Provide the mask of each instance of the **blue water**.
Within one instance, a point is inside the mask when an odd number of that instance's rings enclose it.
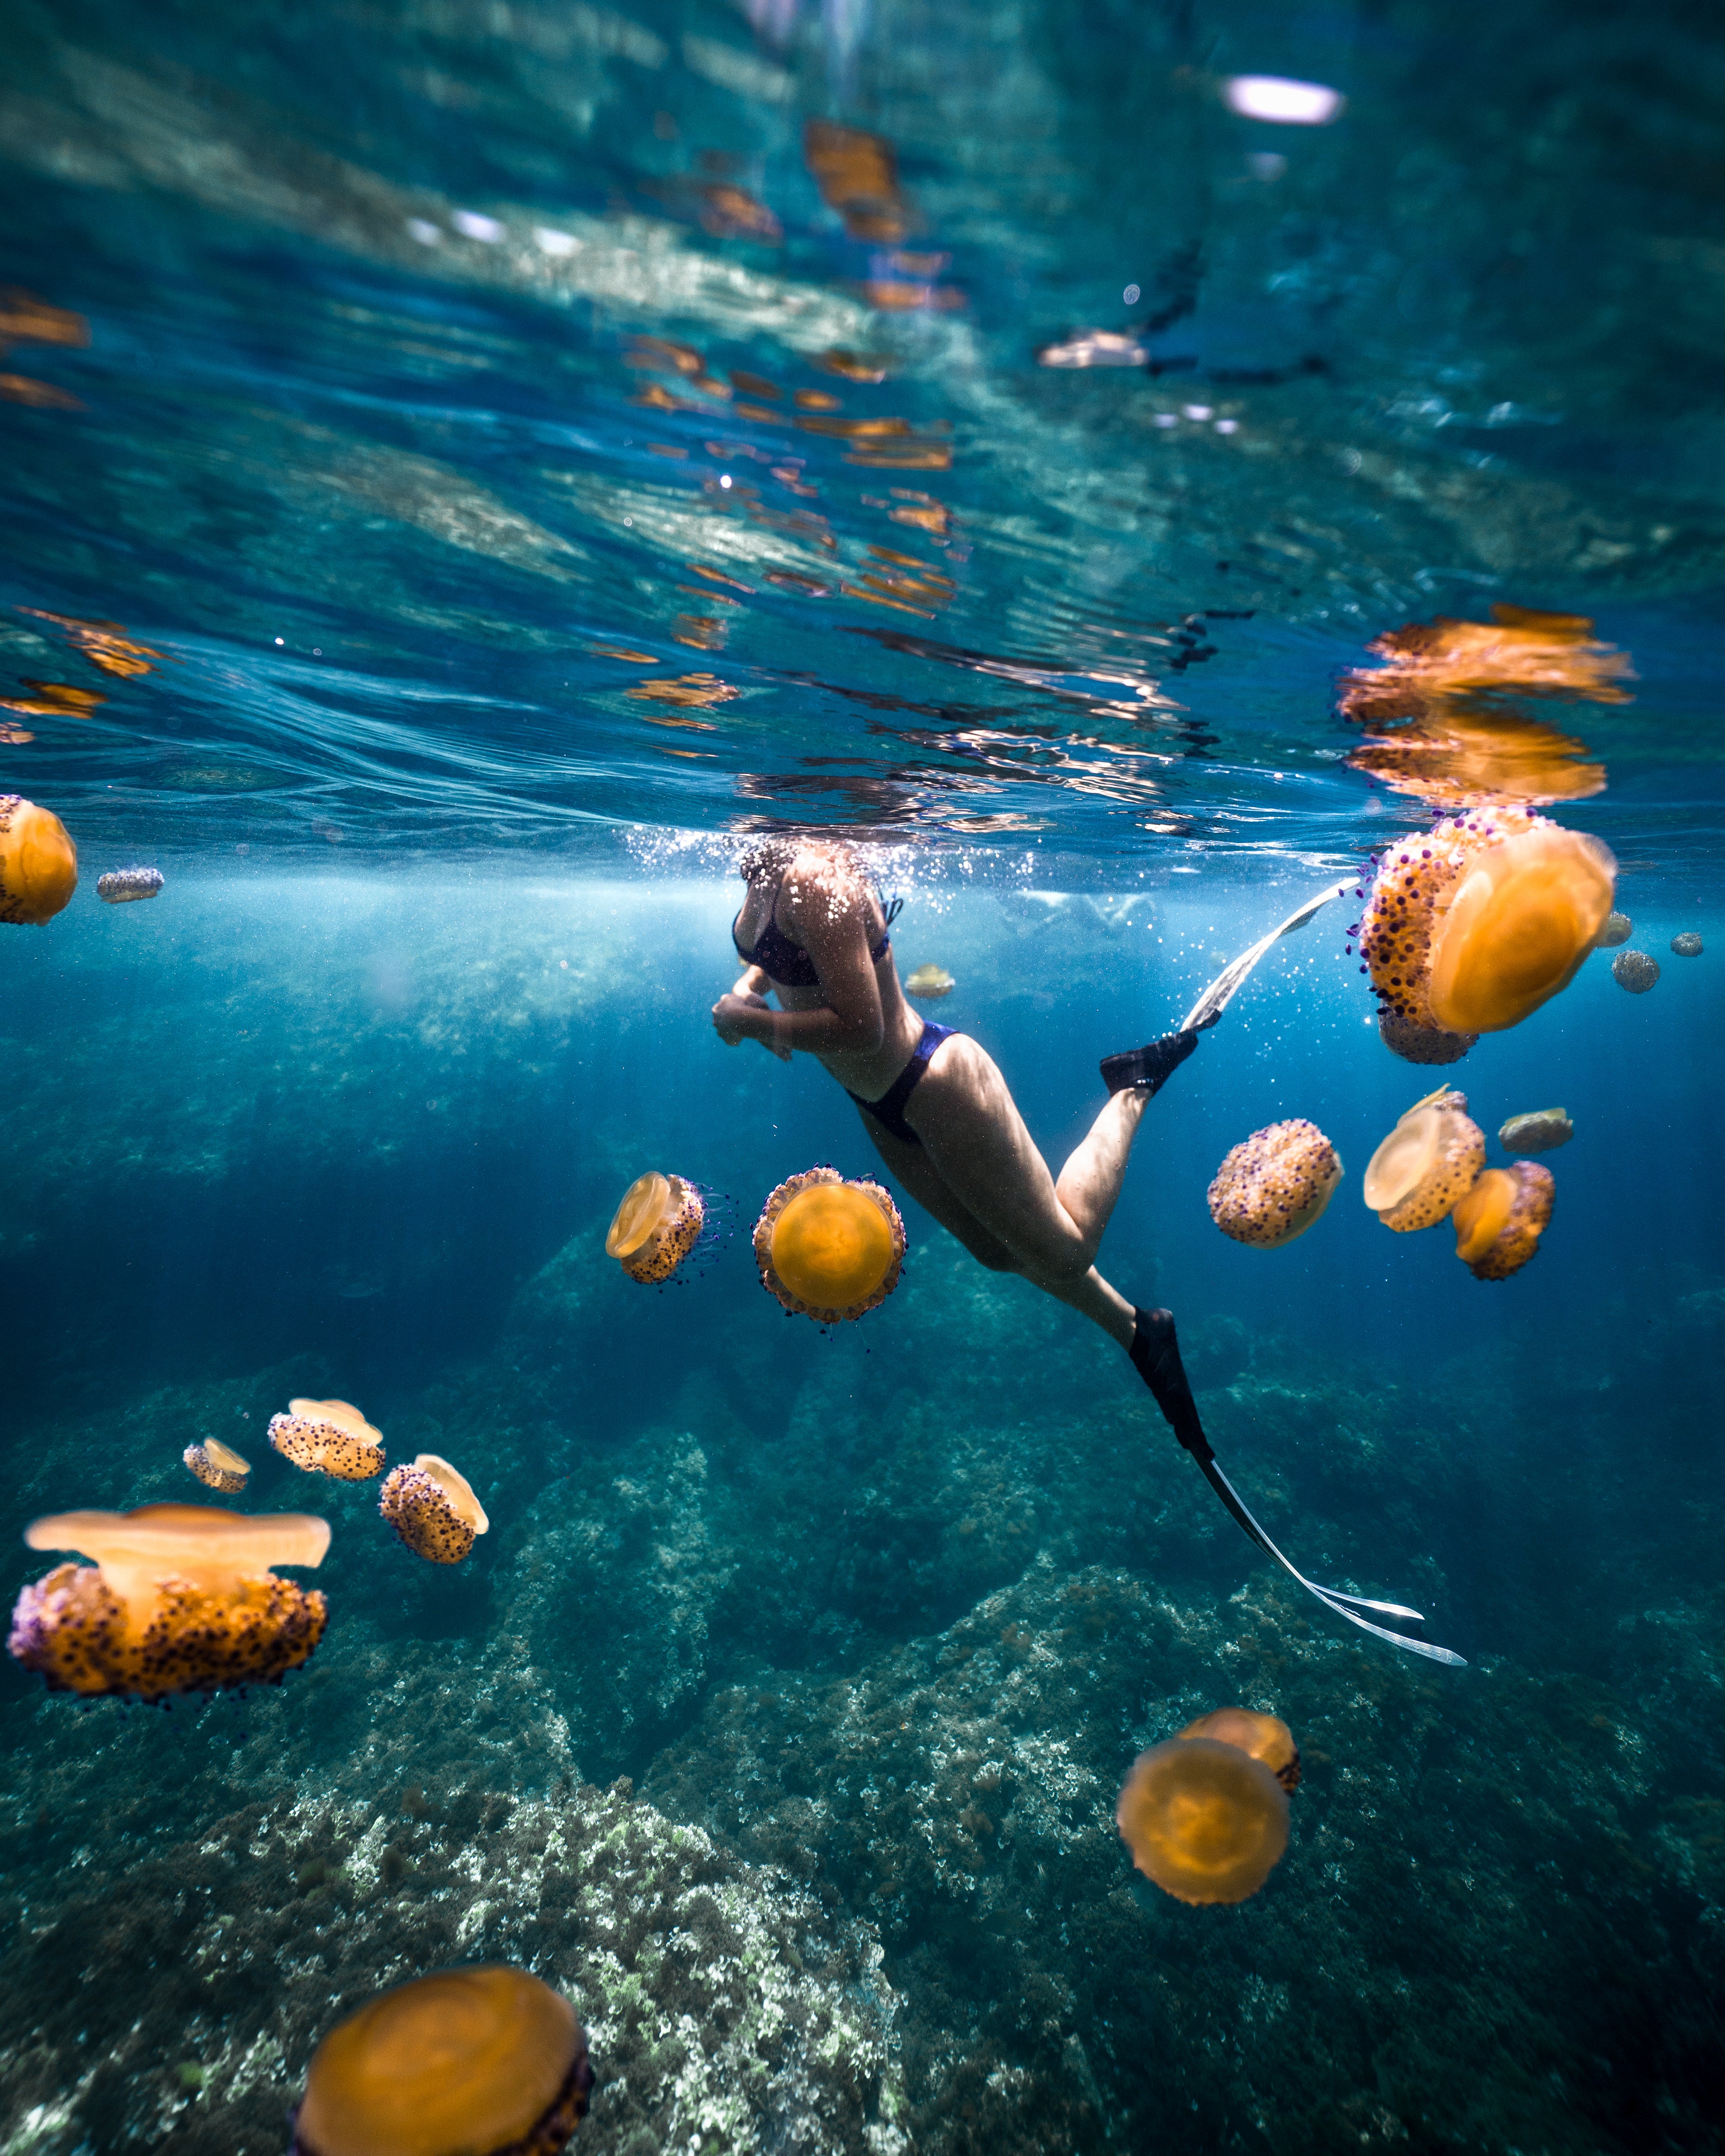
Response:
[[[1013,4],[362,5],[228,13],[96,3],[14,9],[0,29],[1,785],[55,810],[80,848],[78,893],[44,929],[0,927],[0,1334],[12,1518],[195,1496],[181,1450],[214,1436],[254,1463],[244,1508],[327,1516],[327,1635],[279,1691],[85,1708],[5,1661],[0,2156],[277,2156],[318,2039],[382,1987],[472,1959],[531,1968],[575,2004],[598,2076],[577,2148],[938,2156],[1188,2148],[1622,2156],[1725,2146],[1725,1645],[1716,1381],[1725,1326],[1719,998],[1717,38],[1694,10]],[[956,977],[933,1014],[987,1047],[1056,1167],[1096,1113],[1098,1057],[1170,1029],[1230,957],[1430,811],[1383,776],[1343,700],[1384,634],[1509,604],[1584,617],[1628,674],[1469,687],[1422,722],[1492,715],[1558,728],[1602,783],[1550,813],[1609,844],[1655,991],[1627,996],[1600,952],[1558,998],[1438,1074],[1385,1051],[1341,902],[1276,949],[1148,1110],[1100,1265],[1134,1302],[1173,1308],[1204,1424],[1246,1502],[1310,1577],[1418,1609],[1461,1668],[1402,1656],[1311,1600],[1226,1518],[1115,1345],[1021,1281],[983,1271],[899,1189],[911,1240],[903,1281],[863,1324],[823,1332],[762,1291],[747,1239],[768,1192],[814,1162],[883,1174],[862,1119],[814,1065],[717,1041],[741,847],[759,833],[839,830],[903,904],[894,952]],[[1286,1859],[1239,1907],[1187,1907],[1134,1871],[1112,1812],[1134,1755],[1222,1704],[1284,1716],[1305,1755]],[[1560,1102],[1576,1123],[1537,1261],[1502,1285],[1471,1278],[1447,1229],[1391,1237],[1359,1198],[1371,1152],[1438,1075],[1462,1086],[1481,1127]],[[298,1395],[357,1402],[398,1461],[434,1450],[469,1476],[492,1524],[460,1567],[434,1568],[391,1539],[368,1486],[305,1477],[268,1446],[268,1419]],[[1329,1212],[1280,1251],[1218,1235],[1205,1192],[1230,1146],[1288,1116],[1318,1123],[1347,1170]],[[653,1166],[726,1194],[729,1234],[663,1291],[629,1283],[602,1250],[622,1190]],[[1258,73],[1339,90],[1331,125],[1274,125],[1228,109],[1229,79]],[[96,875],[136,860],[163,870],[158,899],[104,906]],[[8,1597],[44,1563],[13,1543]]]

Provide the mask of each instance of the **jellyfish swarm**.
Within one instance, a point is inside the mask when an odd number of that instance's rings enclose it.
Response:
[[[1599,840],[1563,829],[1527,810],[1510,807],[1454,819],[1391,847],[1380,860],[1360,927],[1360,951],[1378,998],[1386,1045],[1406,1055],[1405,1035],[1446,1034],[1451,1041],[1513,1026],[1566,986],[1593,947],[1611,908],[1616,862]],[[1466,1045],[1435,1058],[1415,1055],[1409,1060],[1453,1060]]]
[[[1142,1753],[1135,1763],[1118,1800],[1116,1822],[1137,1868],[1173,1897],[1194,1905],[1238,1903],[1258,1892],[1285,1851],[1288,1836],[1288,1797],[1271,1766],[1235,1744],[1209,1736],[1181,1734]]]
[[[1373,1155],[1363,1178],[1363,1197],[1384,1225],[1397,1232],[1410,1232],[1432,1226],[1448,1216],[1473,1184],[1485,1163],[1485,1135],[1466,1114],[1466,1096],[1451,1089],[1440,1088],[1406,1112]]]
[[[184,1450],[182,1461],[194,1476],[208,1486],[231,1495],[244,1490],[250,1471],[249,1461],[217,1440],[210,1438]]]
[[[291,2156],[552,2156],[567,2143],[584,2115],[593,2078],[583,2032],[567,2000],[538,1979],[517,1969],[493,1964],[443,1972],[382,1992],[324,2037],[311,2059],[304,2095],[295,2117]]]
[[[489,1531],[489,1518],[465,1478],[441,1456],[426,1452],[417,1456],[412,1466],[398,1466],[385,1478],[380,1494],[379,1510],[403,1543],[431,1563],[456,1564],[469,1554],[477,1537]]]
[[[174,1694],[280,1680],[306,1661],[322,1635],[328,1613],[324,1596],[274,1575],[273,1564],[319,1565],[328,1546],[331,1529],[323,1519],[297,1514],[247,1516],[210,1507],[161,1502],[125,1513],[86,1511],[38,1519],[23,1538],[35,1550],[74,1550],[95,1560],[94,1565],[64,1564],[21,1592],[8,1646],[16,1661],[45,1676],[50,1689],[157,1701]]]
[[[649,1170],[637,1178],[624,1195],[606,1236],[605,1254],[618,1260],[627,1276],[644,1284],[660,1284],[670,1279],[693,1254],[719,1239],[729,1228],[729,1205],[720,1195],[680,1177]]]
[[[43,925],[67,905],[77,885],[76,848],[57,815],[16,795],[0,794],[0,922],[20,925]]]
[[[1231,1239],[1258,1248],[1277,1248],[1305,1232],[1323,1213],[1344,1171],[1332,1143],[1315,1125],[1300,1117],[1261,1128],[1230,1150],[1209,1188],[1208,1202],[1214,1222]]]
[[[300,1398],[290,1399],[288,1413],[272,1416],[267,1430],[272,1446],[303,1471],[326,1474],[334,1479],[355,1481],[370,1480],[383,1473],[385,1455],[381,1432],[367,1423],[358,1409],[342,1399],[320,1401]]]
[[[870,1178],[847,1181],[829,1166],[821,1165],[780,1183],[769,1196],[753,1231],[753,1249],[762,1285],[789,1313],[805,1315],[820,1322],[854,1322],[880,1306],[896,1286],[907,1242],[903,1221],[889,1193]]]
[[[1521,1269],[1537,1254],[1540,1236],[1551,1219],[1554,1199],[1554,1178],[1550,1170],[1535,1161],[1521,1160],[1507,1169],[1486,1169],[1454,1209],[1452,1218],[1457,1236],[1457,1255],[1481,1280],[1502,1281]]]

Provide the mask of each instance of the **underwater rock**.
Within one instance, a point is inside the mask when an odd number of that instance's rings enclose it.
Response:
[[[1406,1111],[1373,1154],[1361,1186],[1364,1201],[1386,1226],[1397,1232],[1418,1231],[1444,1219],[1469,1188],[1485,1163],[1485,1134],[1467,1115],[1466,1095],[1441,1087]]]
[[[1640,995],[1650,992],[1660,979],[1661,969],[1651,955],[1637,950],[1626,950],[1620,952],[1612,964],[1611,972],[1619,986],[1631,994]]]
[[[1486,1169],[1451,1214],[1457,1237],[1457,1255],[1478,1279],[1493,1281],[1506,1279],[1525,1265],[1537,1253],[1540,1237],[1551,1218],[1554,1199],[1554,1179],[1550,1170],[1535,1162],[1517,1161],[1509,1169]]]
[[[1670,947],[1674,955],[1686,957],[1702,956],[1704,947],[1702,938],[1697,932],[1681,932],[1671,939]]]
[[[371,1480],[384,1472],[385,1456],[381,1432],[367,1423],[357,1409],[344,1400],[290,1399],[288,1413],[272,1416],[267,1429],[272,1447],[303,1471],[325,1474],[335,1479],[352,1481]]]
[[[1559,1106],[1541,1111],[1527,1111],[1507,1118],[1500,1127],[1497,1138],[1506,1152],[1533,1155],[1552,1150],[1568,1142],[1574,1134],[1574,1125],[1564,1109]]]
[[[161,871],[151,866],[136,865],[106,872],[98,878],[96,887],[99,897],[112,905],[149,900],[160,893],[166,881]]]
[[[1230,1149],[1209,1188],[1208,1200],[1212,1218],[1224,1234],[1237,1241],[1260,1248],[1277,1248],[1304,1233],[1322,1214],[1344,1173],[1342,1164],[1327,1137],[1311,1122],[1297,1117],[1265,1127]]]
[[[429,1561],[442,1564],[459,1564],[471,1551],[476,1537],[489,1532],[489,1518],[465,1477],[439,1455],[420,1453],[411,1466],[399,1465],[386,1476],[380,1493],[379,1511],[405,1545]]]
[[[0,794],[0,922],[41,926],[65,907],[77,886],[76,848],[58,816],[17,795]]]
[[[214,1438],[209,1438],[186,1449],[182,1455],[184,1466],[202,1482],[224,1493],[234,1494],[244,1490],[250,1471],[249,1464],[242,1456]]]
[[[903,985],[906,993],[917,1000],[936,1000],[943,998],[951,993],[957,984],[954,977],[937,965],[928,963],[918,968],[905,979]]]
[[[1633,932],[1633,921],[1629,915],[1615,909],[1607,915],[1594,939],[1594,948],[1612,948],[1626,942]]]

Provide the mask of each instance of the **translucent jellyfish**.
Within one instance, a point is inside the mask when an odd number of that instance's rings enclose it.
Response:
[[[1506,1280],[1537,1255],[1540,1236],[1551,1219],[1554,1198],[1554,1179],[1550,1170],[1536,1162],[1522,1160],[1506,1169],[1488,1168],[1481,1174],[1468,1194],[1455,1207],[1451,1215],[1457,1237],[1457,1256],[1470,1267],[1476,1278],[1491,1281]]]
[[[954,977],[940,967],[931,963],[919,967],[906,978],[904,984],[906,993],[919,1000],[934,1000],[942,998],[951,993],[956,984]]]
[[[271,1444],[282,1455],[305,1471],[323,1473],[335,1479],[354,1481],[371,1480],[384,1472],[385,1455],[381,1432],[367,1423],[358,1409],[346,1401],[292,1399],[287,1413],[274,1415],[267,1427]]]
[[[250,1471],[249,1462],[218,1440],[210,1438],[184,1450],[182,1462],[197,1478],[209,1486],[230,1495],[244,1490]]]
[[[1290,1794],[1300,1784],[1301,1768],[1301,1757],[1289,1726],[1278,1717],[1252,1710],[1234,1707],[1215,1710],[1196,1719],[1177,1733],[1182,1741],[1201,1738],[1235,1746],[1266,1766]]]
[[[1616,863],[1602,843],[1512,806],[1449,819],[1389,849],[1379,863],[1360,927],[1360,949],[1382,1009],[1407,1028],[1461,1036],[1511,1028],[1568,984],[1592,947],[1610,908]]]
[[[896,1286],[907,1241],[902,1219],[889,1193],[870,1178],[846,1181],[832,1167],[819,1166],[778,1186],[770,1194],[753,1231],[753,1250],[763,1286],[790,1313],[807,1315],[822,1323],[855,1321],[880,1305]]]
[[[1235,1744],[1202,1736],[1181,1736],[1145,1752],[1136,1761],[1117,1804],[1117,1824],[1137,1868],[1170,1896],[1194,1905],[1239,1903],[1259,1891],[1285,1851],[1288,1836],[1288,1796],[1270,1766]]]
[[[489,1517],[467,1481],[448,1461],[433,1453],[418,1455],[412,1466],[398,1466],[386,1477],[380,1493],[379,1511],[408,1547],[429,1561],[445,1564],[458,1563],[470,1553],[476,1537],[489,1532]]]
[[[1311,1122],[1299,1118],[1276,1123],[1255,1132],[1229,1151],[1209,1188],[1208,1200],[1212,1218],[1223,1232],[1236,1241],[1261,1248],[1279,1247],[1305,1232],[1322,1215],[1343,1176],[1343,1166],[1327,1137]]]
[[[163,889],[165,879],[160,870],[151,866],[136,865],[105,873],[97,879],[98,897],[113,905],[151,899]]]
[[[1615,910],[1609,913],[1594,939],[1594,948],[1614,948],[1627,942],[1633,932],[1633,923],[1630,916]]]
[[[568,2001],[539,1979],[516,1969],[491,1964],[446,1971],[402,1984],[374,1998],[325,2036],[312,2056],[290,2156],[552,2156],[567,2143],[585,2113],[593,2077],[583,2030]]]
[[[0,922],[41,926],[67,905],[78,882],[76,848],[57,815],[18,796],[0,793]]]
[[[1499,1142],[1507,1152],[1532,1155],[1553,1150],[1569,1142],[1574,1133],[1574,1124],[1562,1106],[1527,1112],[1507,1118],[1498,1131]]]
[[[693,1253],[726,1231],[728,1202],[719,1200],[717,1194],[678,1176],[649,1171],[637,1178],[625,1192],[607,1233],[605,1254],[618,1260],[626,1275],[642,1284],[659,1284],[669,1280]]]
[[[1704,948],[1702,938],[1695,932],[1681,932],[1671,939],[1670,948],[1674,954],[1684,957],[1692,957],[1702,955]]]
[[[323,1519],[300,1514],[249,1516],[204,1506],[158,1502],[126,1513],[86,1511],[39,1519],[25,1532],[31,1548],[77,1552],[95,1560],[94,1565],[64,1564],[23,1590],[14,1609],[8,1649],[21,1664],[44,1675],[51,1688],[156,1701],[177,1693],[280,1681],[307,1660],[322,1635],[328,1614],[324,1595],[275,1576],[272,1565],[318,1566],[328,1546],[331,1529]]]
[[[1364,1201],[1386,1226],[1399,1233],[1430,1227],[1447,1217],[1483,1168],[1486,1147],[1485,1134],[1468,1116],[1466,1095],[1441,1087],[1404,1113],[1371,1158],[1362,1184]]]
[[[1661,975],[1661,968],[1651,955],[1637,950],[1624,950],[1614,960],[1611,969],[1614,980],[1628,993],[1638,995],[1648,993],[1656,985]]]

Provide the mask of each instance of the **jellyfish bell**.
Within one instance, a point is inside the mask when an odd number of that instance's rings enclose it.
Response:
[[[1685,957],[1698,957],[1703,953],[1704,947],[1702,937],[1696,931],[1681,932],[1671,938],[1670,947],[1673,954]]]
[[[709,1229],[711,1194],[681,1177],[649,1171],[637,1178],[624,1195],[606,1236],[605,1254],[618,1260],[626,1275],[642,1284],[659,1284],[669,1280],[696,1248]]]
[[[1631,917],[1619,911],[1615,910],[1608,914],[1594,939],[1594,948],[1614,948],[1627,942],[1633,932],[1633,922]]]
[[[166,881],[161,871],[151,866],[136,865],[105,873],[97,879],[98,896],[109,904],[131,903],[148,900],[159,894]]]
[[[77,884],[77,849],[60,820],[54,814],[16,795],[0,794],[0,922],[41,926],[67,906]]]
[[[1181,1742],[1199,1738],[1232,1745],[1263,1763],[1290,1794],[1299,1785],[1301,1774],[1301,1757],[1289,1726],[1278,1717],[1250,1709],[1235,1707],[1215,1710],[1197,1718],[1177,1733]]]
[[[1403,1060],[1423,1066],[1443,1066],[1463,1059],[1478,1042],[1478,1034],[1457,1034],[1438,1028],[1419,1025],[1386,1009],[1378,1013],[1378,1032],[1385,1045]]]
[[[1486,1169],[1451,1213],[1457,1239],[1456,1255],[1481,1280],[1502,1281],[1521,1269],[1537,1254],[1540,1237],[1551,1218],[1554,1199],[1554,1179],[1550,1170],[1537,1162],[1520,1159],[1507,1169]]]
[[[14,1609],[8,1650],[23,1666],[44,1675],[50,1688],[155,1701],[178,1693],[280,1681],[308,1658],[321,1638],[328,1616],[324,1596],[275,1576],[275,1564],[317,1567],[327,1549],[331,1531],[326,1520],[300,1514],[249,1516],[201,1505],[158,1503],[126,1512],[80,1512],[38,1519],[23,1537],[34,1550],[72,1551],[95,1561],[89,1565],[64,1564],[23,1589]]]
[[[444,1971],[400,1985],[374,1998],[326,2035],[313,2055],[295,2123],[291,2156],[552,2156],[567,2143],[584,2115],[593,2078],[583,2031],[567,1999],[541,1980],[521,1969],[492,1964]]]
[[[1562,1106],[1548,1109],[1526,1112],[1507,1118],[1498,1130],[1499,1142],[1507,1152],[1530,1155],[1553,1150],[1569,1142],[1574,1134],[1574,1123]]]
[[[1661,969],[1650,954],[1636,950],[1623,950],[1612,963],[1611,971],[1614,980],[1628,993],[1638,995],[1648,993],[1657,984]]]
[[[1270,1766],[1239,1745],[1207,1736],[1183,1734],[1143,1753],[1136,1761],[1118,1800],[1116,1822],[1137,1868],[1171,1897],[1194,1905],[1239,1903],[1259,1891],[1286,1851],[1288,1835],[1287,1794]]]
[[[244,1490],[250,1471],[249,1463],[240,1455],[213,1437],[185,1449],[182,1459],[187,1468],[205,1485],[231,1495]]]
[[[941,999],[950,994],[957,984],[954,977],[941,967],[931,963],[920,967],[906,978],[904,986],[906,993],[919,1000]]]
[[[272,1416],[267,1430],[272,1446],[301,1471],[325,1474],[334,1479],[355,1481],[371,1480],[384,1472],[385,1454],[381,1432],[369,1424],[357,1409],[340,1399],[321,1401],[298,1397],[290,1400],[288,1413]]]
[[[477,1537],[488,1532],[490,1522],[484,1508],[465,1477],[449,1462],[436,1454],[423,1453],[409,1466],[399,1465],[386,1477],[380,1492],[379,1510],[403,1543],[429,1562],[457,1564],[469,1554]]]
[[[1516,1024],[1567,986],[1591,949],[1611,906],[1616,861],[1598,839],[1535,819],[1538,826],[1482,850],[1451,896],[1432,945],[1428,999],[1437,1023],[1454,1032],[1505,1030]]]
[[[903,1221],[889,1193],[870,1178],[847,1181],[830,1167],[821,1166],[786,1180],[770,1194],[753,1231],[753,1249],[762,1285],[791,1313],[809,1316],[820,1322],[854,1322],[880,1306],[896,1286],[907,1242]]]
[[[1233,1240],[1257,1248],[1277,1248],[1307,1231],[1322,1214],[1345,1172],[1332,1143],[1317,1126],[1301,1117],[1265,1127],[1230,1150],[1209,1187],[1208,1203],[1214,1224]]]
[[[1407,1111],[1373,1155],[1362,1183],[1363,1200],[1386,1226],[1397,1232],[1409,1232],[1432,1226],[1446,1217],[1472,1185],[1485,1163],[1485,1135],[1466,1114],[1466,1096],[1442,1086]]]

